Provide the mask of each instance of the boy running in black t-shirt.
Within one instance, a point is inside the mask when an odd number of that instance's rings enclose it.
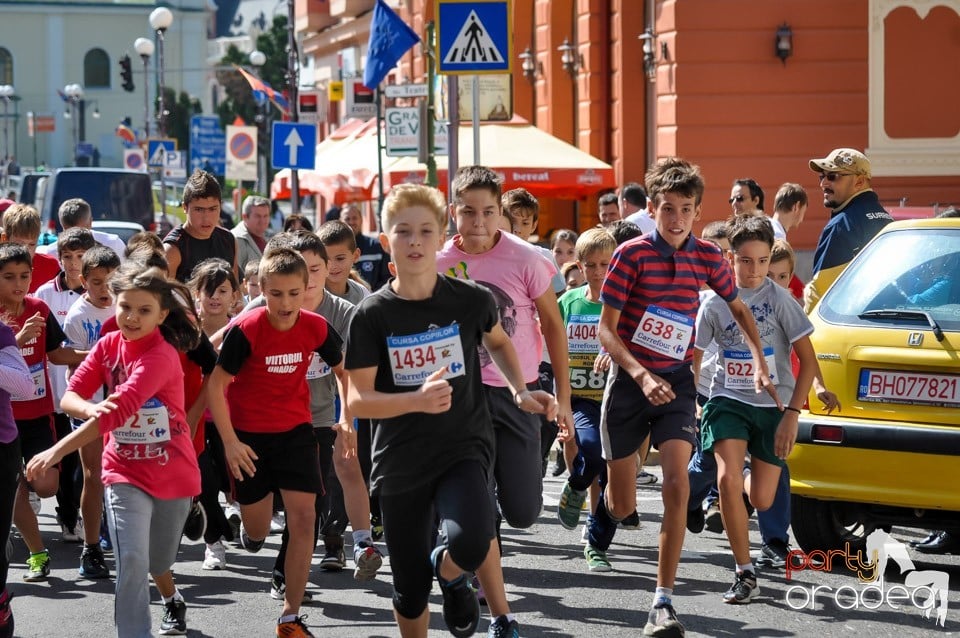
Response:
[[[429,623],[428,599],[434,575],[441,586],[444,620],[454,636],[472,636],[479,620],[479,604],[465,572],[479,568],[494,537],[494,515],[487,488],[493,453],[493,429],[483,393],[478,348],[482,343],[507,380],[515,403],[523,410],[556,417],[557,403],[549,393],[526,390],[516,352],[498,320],[497,308],[491,293],[478,285],[437,274],[436,252],[442,245],[446,223],[444,200],[437,190],[411,185],[395,188],[385,203],[381,242],[392,256],[398,276],[359,304],[349,332],[346,365],[349,375],[349,407],[356,416],[379,420],[374,432],[371,489],[379,494],[393,574],[395,615],[402,637],[426,637]],[[436,548],[430,540],[440,518],[440,536]]]

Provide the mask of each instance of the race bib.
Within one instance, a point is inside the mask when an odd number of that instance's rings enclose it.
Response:
[[[309,380],[315,380],[327,376],[331,373],[332,369],[315,351],[311,356],[310,362],[306,374],[306,378]]]
[[[595,355],[599,352],[600,346],[598,331],[599,315],[571,315],[568,320],[567,330],[568,344],[568,350],[569,354],[580,353],[586,353]]]
[[[166,406],[156,398],[151,398],[133,415],[120,427],[113,431],[114,440],[119,444],[151,444],[164,443],[170,441],[170,433],[169,416]]]
[[[29,371],[34,388],[33,395],[24,397],[18,396],[11,396],[11,401],[31,401],[36,399],[43,398],[46,394],[46,377],[45,367],[43,361],[29,366]]]
[[[458,324],[434,329],[422,333],[396,337],[387,337],[387,345],[394,385],[400,386],[421,386],[428,376],[445,365],[449,370],[443,377],[447,379],[465,375],[465,362]]]
[[[694,320],[685,315],[654,305],[646,309],[631,340],[635,344],[640,345],[656,353],[681,361],[685,358],[694,328]]]
[[[733,390],[754,390],[754,368],[752,356],[750,352],[727,350],[723,350],[723,361],[725,377],[724,387]],[[773,347],[765,347],[763,352],[767,367],[770,373],[771,382],[776,383],[776,365]]]

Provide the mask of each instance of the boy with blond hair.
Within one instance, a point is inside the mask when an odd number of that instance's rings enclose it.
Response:
[[[32,276],[28,293],[34,293],[40,286],[56,277],[60,271],[60,264],[56,258],[37,252],[37,245],[41,230],[41,218],[38,211],[31,206],[23,204],[16,204],[7,209],[3,216],[3,231],[0,240],[22,245],[28,250],[32,261]]]

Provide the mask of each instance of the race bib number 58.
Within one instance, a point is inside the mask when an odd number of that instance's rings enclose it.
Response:
[[[394,385],[400,386],[420,386],[430,374],[446,365],[447,371],[443,378],[448,379],[465,375],[465,368],[464,356],[458,324],[434,329],[418,334],[395,337],[387,337],[387,345]]]
[[[631,341],[661,355],[682,361],[686,355],[694,325],[694,320],[682,314],[654,305],[648,307],[643,315]]]

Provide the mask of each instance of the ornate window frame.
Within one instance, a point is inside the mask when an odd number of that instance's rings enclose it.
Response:
[[[894,10],[903,7],[912,7],[923,20],[934,7],[944,6],[960,13],[960,3],[956,0],[869,0],[869,52],[868,61],[869,71],[868,94],[868,147],[866,151],[870,159],[874,176],[949,176],[960,175],[960,134],[952,138],[890,138],[884,130],[885,112],[884,97],[885,93],[884,72],[884,19]]]

